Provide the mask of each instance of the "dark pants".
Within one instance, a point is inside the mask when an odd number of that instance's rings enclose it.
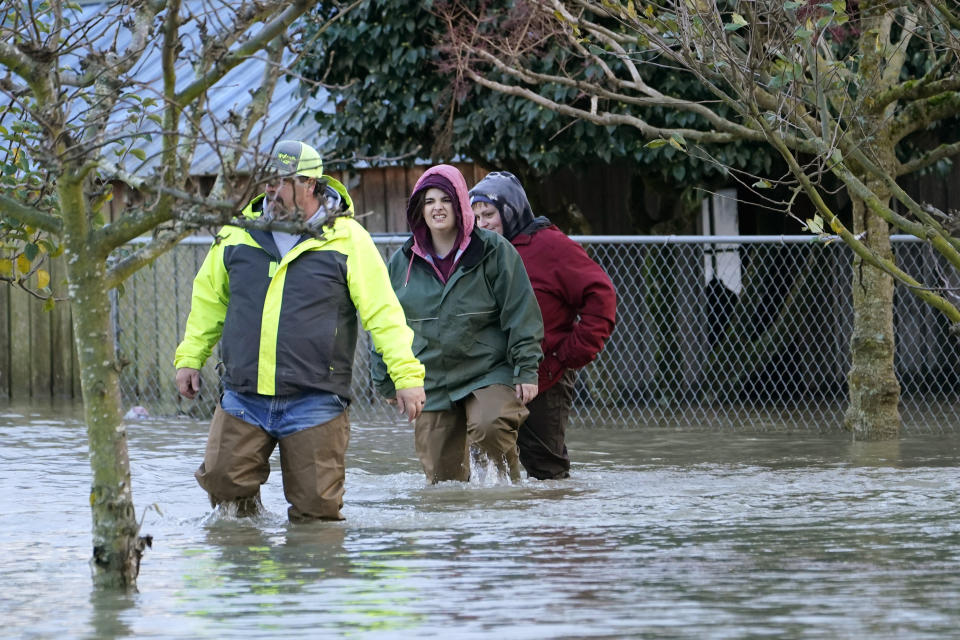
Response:
[[[537,396],[527,407],[530,413],[525,423],[520,428],[517,441],[520,461],[530,477],[541,479],[569,478],[570,461],[565,443],[565,433],[573,400],[574,386],[576,375],[575,370],[567,370],[555,384]]]

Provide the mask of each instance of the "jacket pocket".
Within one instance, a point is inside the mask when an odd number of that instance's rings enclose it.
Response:
[[[466,356],[470,354],[477,341],[486,344],[492,339],[486,336],[491,333],[502,333],[497,322],[497,309],[470,311],[455,314],[451,319],[452,325],[450,329],[454,343]]]

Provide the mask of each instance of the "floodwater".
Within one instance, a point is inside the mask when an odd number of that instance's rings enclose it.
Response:
[[[572,479],[505,485],[492,480],[426,486],[415,457],[411,429],[405,425],[353,426],[343,523],[287,524],[278,467],[264,489],[265,515],[244,521],[211,511],[192,475],[205,447],[205,422],[143,419],[128,425],[135,503],[154,542],[143,559],[138,594],[120,595],[93,592],[87,562],[90,555],[89,470],[84,429],[76,408],[0,407],[0,585],[0,636],[15,638],[430,638],[954,638],[960,625],[960,436],[911,435],[895,443],[851,443],[844,435],[762,434],[710,431],[579,429],[571,432]]]

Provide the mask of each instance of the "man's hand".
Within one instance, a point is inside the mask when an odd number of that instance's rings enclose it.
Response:
[[[410,422],[419,417],[423,409],[425,402],[425,395],[424,388],[421,386],[397,390],[396,395],[396,401],[399,411],[406,414]]]
[[[521,383],[515,385],[516,393],[516,397],[520,400],[521,404],[525,405],[532,401],[538,394],[538,384],[527,384]]]
[[[199,391],[201,382],[199,370],[185,367],[177,370],[176,375],[176,382],[179,393],[183,396],[189,399],[193,399]]]

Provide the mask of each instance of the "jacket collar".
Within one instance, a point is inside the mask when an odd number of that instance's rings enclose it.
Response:
[[[487,245],[483,240],[479,229],[475,227],[470,236],[470,240],[450,276],[448,283],[455,281],[458,277],[458,273],[469,270],[481,262]],[[419,258],[421,265],[432,273],[435,272],[435,267],[426,260],[416,249],[416,239],[412,236],[402,245],[401,250],[409,262],[405,281],[409,282],[409,274],[414,262]]]

